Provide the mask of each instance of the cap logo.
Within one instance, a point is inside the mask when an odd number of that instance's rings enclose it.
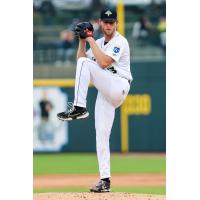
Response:
[[[109,17],[109,16],[113,13],[109,10],[104,13]]]

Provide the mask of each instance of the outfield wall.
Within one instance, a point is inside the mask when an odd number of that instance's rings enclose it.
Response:
[[[111,136],[110,143],[111,151],[120,152],[165,152],[166,147],[166,80],[165,61],[149,61],[147,62],[136,62],[132,64],[134,81],[132,83],[129,95],[123,105],[117,109]],[[56,114],[57,112],[61,112],[66,106],[66,101],[73,101],[74,91],[74,80],[34,80],[34,152],[57,152],[61,151],[78,152],[91,152],[95,151],[94,109],[97,90],[91,85],[88,93],[87,108],[90,113],[90,117],[86,120],[80,120],[69,122],[70,123],[57,121]],[[41,99],[51,101],[52,106],[49,103],[49,113],[47,118],[41,111],[42,106]]]

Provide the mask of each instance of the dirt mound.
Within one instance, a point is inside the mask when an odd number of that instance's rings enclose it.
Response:
[[[36,200],[165,200],[165,196],[159,195],[149,195],[143,194],[125,193],[120,193],[116,192],[114,193],[110,192],[112,193],[40,193],[34,194],[34,195],[33,199]]]

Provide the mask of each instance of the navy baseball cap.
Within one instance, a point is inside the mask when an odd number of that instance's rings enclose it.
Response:
[[[108,9],[104,9],[106,10],[101,11],[101,15],[100,19],[104,21],[111,22],[117,21],[117,14],[115,10]]]

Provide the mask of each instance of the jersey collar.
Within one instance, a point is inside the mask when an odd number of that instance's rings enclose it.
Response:
[[[114,36],[113,37],[105,46],[109,44],[115,37],[119,36],[119,32],[117,31],[116,31]],[[105,41],[105,37],[103,37],[103,44]]]

